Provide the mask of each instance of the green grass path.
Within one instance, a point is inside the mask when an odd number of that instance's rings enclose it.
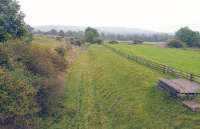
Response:
[[[192,128],[190,129],[200,128],[200,113],[192,113],[188,111],[173,99],[156,87],[157,80],[163,76],[145,67],[125,59],[119,56],[102,46],[92,45],[76,60],[66,81],[66,97],[61,101],[64,101],[64,107],[66,112],[61,122],[62,126],[56,128],[77,129],[179,129],[183,128],[187,129]]]

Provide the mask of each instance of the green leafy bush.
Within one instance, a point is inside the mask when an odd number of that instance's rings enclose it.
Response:
[[[184,28],[180,28],[175,34],[175,37],[181,41],[186,43],[185,44],[189,47],[199,47],[200,45],[200,33],[198,31],[194,31],[192,30],[188,27],[182,27]]]

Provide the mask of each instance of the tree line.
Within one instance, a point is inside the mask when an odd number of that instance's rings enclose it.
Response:
[[[69,31],[65,32],[62,30],[58,31],[55,29],[51,29],[51,30],[46,32],[38,30],[33,32],[35,34],[45,35],[49,35],[71,37],[79,38],[80,39],[89,38],[88,35],[92,35],[95,36],[97,41],[104,41],[102,40],[109,41],[133,41],[137,40],[153,42],[162,42],[166,41],[174,36],[169,34],[164,33],[146,34],[115,34],[109,33],[99,32],[94,28],[89,27],[84,31]],[[92,32],[93,34],[90,33]]]

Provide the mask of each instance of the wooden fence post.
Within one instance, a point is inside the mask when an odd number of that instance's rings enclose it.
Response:
[[[163,65],[163,73],[166,73],[166,67],[167,66]]]
[[[189,77],[190,81],[194,81],[194,75],[192,74],[190,74],[190,79]]]
[[[184,71],[177,71],[177,70],[166,65],[161,64],[154,62],[148,60],[142,57],[137,56],[133,55],[126,54],[110,46],[104,44],[102,45],[109,49],[113,51],[119,55],[135,61],[135,62],[148,66],[152,68],[159,69],[159,71],[165,73],[163,74],[168,74],[178,77],[184,78],[188,80],[193,81],[200,83],[200,76],[195,75],[195,74],[183,72]]]

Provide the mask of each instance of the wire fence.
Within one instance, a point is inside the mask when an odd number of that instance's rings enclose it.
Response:
[[[182,78],[192,81],[199,83],[200,83],[200,75],[196,75],[192,73],[187,72],[180,70],[178,70],[169,66],[162,64],[159,63],[154,61],[145,59],[145,58],[134,55],[127,54],[108,45],[104,44],[103,46],[104,46],[109,49],[121,56],[122,56],[130,60],[132,60],[138,63],[142,64],[151,68],[159,71],[165,74],[168,74],[174,77],[178,78]]]

